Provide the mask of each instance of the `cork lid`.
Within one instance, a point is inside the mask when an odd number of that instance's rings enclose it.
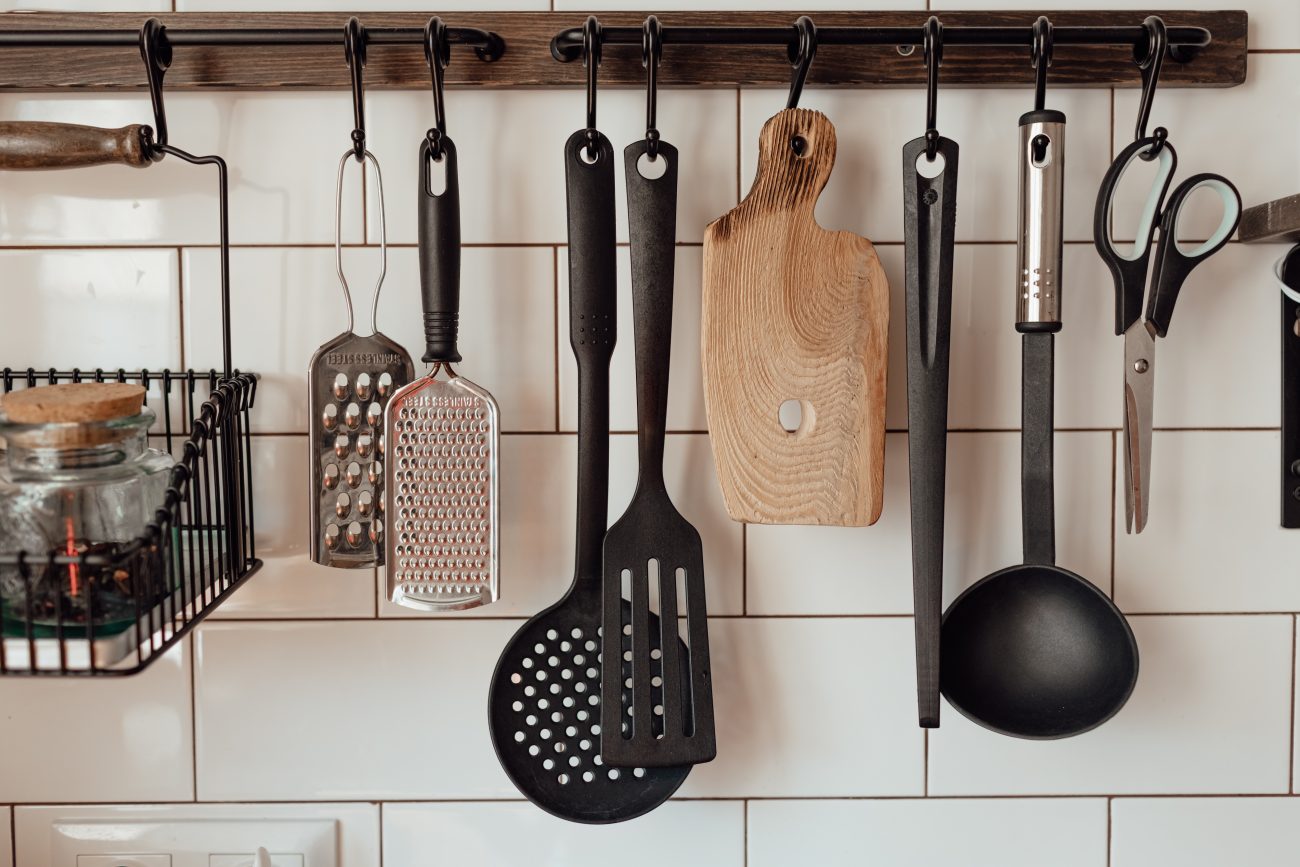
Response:
[[[86,382],[49,385],[19,390],[6,395],[0,403],[0,409],[11,423],[29,424],[101,422],[134,416],[141,413],[146,390],[138,384],[111,382]]]

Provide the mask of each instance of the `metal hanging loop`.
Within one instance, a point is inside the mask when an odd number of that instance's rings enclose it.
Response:
[[[657,159],[660,136],[657,126],[657,74],[662,55],[663,40],[662,27],[656,16],[652,15],[646,18],[643,28],[642,55],[643,66],[647,71],[647,100],[646,131],[647,157],[652,161]]]
[[[139,40],[140,53],[146,68],[147,80],[154,116],[154,125],[151,131],[146,127],[143,134],[145,148],[153,161],[160,161],[164,154],[162,149],[168,144],[168,130],[163,97],[163,78],[172,61],[172,47],[165,34],[165,28],[157,18],[149,18],[141,28]]]
[[[597,91],[597,71],[601,61],[601,52],[604,33],[596,16],[589,16],[584,24],[582,58],[583,65],[587,72],[587,101],[586,112],[587,158],[593,162],[598,158],[599,148],[597,143],[598,133],[596,125]]]
[[[1032,25],[1031,64],[1035,72],[1034,111],[1044,110],[1047,79],[1047,72],[1053,61],[1053,25],[1046,16],[1040,16]]]
[[[424,49],[426,60],[430,68],[431,76],[435,124],[427,132],[426,136],[430,146],[430,153],[435,162],[443,157],[443,138],[446,134],[445,103],[444,87],[445,81],[444,71],[449,63],[450,55],[450,43],[447,27],[440,17],[432,17],[426,25],[424,33]]]
[[[1146,48],[1135,48],[1134,58],[1141,71],[1142,87],[1138,117],[1135,130],[1135,140],[1140,140],[1147,137],[1147,128],[1155,93],[1164,59],[1168,50],[1168,38],[1166,25],[1159,16],[1150,16],[1143,21],[1147,34]],[[1159,127],[1151,134],[1154,141],[1150,148],[1141,154],[1142,159],[1151,160],[1159,154],[1167,138],[1167,129]]]
[[[940,137],[937,127],[937,96],[939,69],[942,65],[943,47],[943,26],[937,17],[931,16],[924,25],[922,42],[924,58],[927,70],[927,93],[926,130],[925,134],[926,144],[925,154],[927,161],[933,162],[936,158],[938,141]]]
[[[363,81],[363,70],[366,63],[366,33],[356,17],[351,17],[344,28],[344,43],[345,55],[350,71],[354,113],[354,128],[351,134],[353,155],[358,162],[364,162],[366,151],[366,142]]]
[[[797,108],[801,94],[817,49],[817,31],[813,20],[808,16],[799,16],[794,26],[797,36],[795,43],[789,48],[788,53],[793,71],[786,109]]]

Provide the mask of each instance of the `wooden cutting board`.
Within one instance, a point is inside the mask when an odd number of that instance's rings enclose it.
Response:
[[[761,133],[757,174],[751,191],[737,207],[707,226],[704,242],[702,349],[706,407],[714,457],[728,512],[733,520],[752,523],[863,526],[877,521],[882,504],[889,297],[887,280],[870,240],[848,232],[823,230],[814,219],[814,207],[832,171],[836,148],[835,128],[823,114],[807,109],[786,109],[768,120]],[[795,431],[782,425],[781,406],[795,400],[802,413]]]

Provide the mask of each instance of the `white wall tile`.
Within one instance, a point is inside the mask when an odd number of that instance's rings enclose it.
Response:
[[[1139,646],[1141,667],[1136,691],[1116,717],[1090,733],[1059,741],[1029,741],[1002,736],[975,726],[950,708],[944,713],[943,726],[929,736],[929,794],[934,795],[985,794],[1014,795],[1058,794],[1239,793],[1279,793],[1287,791],[1291,716],[1290,705],[1292,618],[1282,616],[1139,616],[1130,618]]]
[[[910,614],[913,610],[907,439],[903,434],[890,434],[886,444],[885,505],[880,522],[868,529],[750,525],[747,530],[748,614]],[[948,439],[947,502],[945,528],[945,599],[950,600],[985,574],[1022,561],[1020,486],[1020,446],[1018,433],[952,433]],[[1056,492],[1058,561],[1109,592],[1112,446],[1109,432],[1056,434]]]
[[[1154,101],[1148,130],[1164,125],[1180,159],[1173,185],[1198,172],[1212,172],[1226,176],[1239,190],[1244,208],[1288,195],[1300,185],[1300,165],[1295,160],[1270,158],[1261,143],[1273,141],[1293,141],[1300,133],[1300,116],[1277,108],[1295,96],[1295,82],[1300,73],[1300,55],[1250,55],[1247,82],[1230,90],[1160,89]],[[1147,196],[1154,168],[1146,164],[1132,167],[1115,197],[1116,237],[1132,237],[1137,216]],[[1207,238],[1220,221],[1218,205],[1203,206],[1215,200],[1211,194],[1197,193],[1208,196],[1202,203],[1193,199],[1180,224],[1180,234],[1187,238]],[[1140,94],[1136,89],[1115,91],[1114,145],[1117,151],[1131,142]],[[1197,286],[1188,287],[1195,294]]]
[[[883,801],[758,801],[748,804],[748,867],[783,867],[794,864],[815,864],[821,867],[856,867],[867,862],[875,867],[935,867],[952,864],[965,867],[1106,867],[1107,806],[1104,799],[931,800],[907,799]]]
[[[66,679],[0,678],[0,801],[17,803],[71,801],[100,802],[189,800],[193,794],[189,643],[183,642],[158,659],[141,674],[128,678]]]
[[[418,804],[385,804],[383,812],[384,864],[388,867],[424,867],[436,851],[439,863],[453,863],[467,867],[492,867],[505,864],[528,864],[540,867],[597,867],[615,860],[625,867],[649,867],[666,863],[707,864],[713,867],[740,867],[744,862],[744,807],[738,802],[670,802],[642,818],[614,825],[586,826],[559,820],[526,803]]]
[[[816,211],[825,228],[850,230],[877,242],[904,241],[901,152],[905,143],[925,133],[925,88],[858,90],[812,89],[805,90],[800,106],[824,112],[837,127],[836,165]],[[960,144],[957,240],[1015,241],[1018,206],[1016,149],[1019,116],[1032,108],[1032,94],[1023,89],[944,91],[941,87],[937,116],[940,133]],[[1067,114],[1065,239],[1092,240],[1092,210],[1097,188],[1108,164],[1109,96],[1108,91],[1052,89],[1047,104]],[[785,105],[786,90],[746,90],[742,96],[740,129],[742,196],[750,189],[756,168],[759,133],[765,121]]]
[[[923,735],[916,725],[911,620],[904,618],[820,619],[715,619],[709,623],[719,756],[712,763],[696,766],[680,791],[683,797],[741,797],[919,795],[923,789]]]
[[[570,585],[574,572],[576,436],[510,436],[503,439],[502,472],[502,595],[498,603],[452,616],[528,617],[559,599]],[[676,506],[702,535],[709,612],[713,615],[742,613],[742,527],[728,518],[713,476],[708,440],[703,435],[669,435],[665,450],[665,476]],[[630,501],[636,482],[636,437],[617,434],[611,438],[609,520],[611,524],[619,518]],[[385,601],[386,588],[380,580],[380,615],[416,617],[422,614]]]
[[[356,621],[319,623],[211,624],[201,627],[196,640],[196,687],[198,795],[203,800],[298,800],[460,798],[515,798],[518,793],[499,768],[490,740],[486,717],[488,687],[499,653],[519,624],[514,621]]]
[[[704,404],[701,365],[701,309],[702,249],[697,247],[677,248],[675,259],[675,284],[667,424],[669,430],[705,430],[707,426]],[[634,325],[629,252],[627,248],[618,248],[617,340],[610,369],[611,387],[610,410],[612,430],[637,430],[635,375]],[[577,430],[577,364],[570,345],[569,324],[569,272],[567,249],[561,249],[558,260],[559,289],[558,296],[559,393],[561,429],[572,432]]]
[[[86,806],[82,805],[23,807],[15,809],[17,847],[23,867],[65,867],[66,862],[56,862],[51,855],[52,840],[51,827],[54,823],[69,820],[109,823],[117,821],[191,820],[265,822],[322,819],[336,822],[340,865],[361,867],[380,864],[380,807],[376,804],[198,804]]]
[[[232,252],[232,337],[234,366],[261,374],[253,420],[254,432],[304,433],[308,430],[307,372],[315,349],[347,328],[346,304],[335,271],[334,251],[330,248],[257,248]],[[548,248],[471,249],[463,253],[460,344],[465,361],[458,369],[472,380],[491,390],[501,406],[504,431],[555,429],[554,316],[554,261]],[[184,262],[187,355],[191,364],[201,368],[221,365],[220,288],[215,249],[186,249]],[[391,249],[379,307],[379,328],[410,352],[420,376],[428,369],[419,360],[424,350],[417,249]],[[356,333],[369,334],[374,282],[379,266],[376,248],[345,248],[343,259],[353,298]]]
[[[1124,611],[1183,612],[1300,611],[1300,589],[1295,581],[1300,562],[1300,533],[1280,528],[1278,483],[1279,435],[1276,431],[1170,432],[1154,433],[1150,521],[1142,535],[1127,535],[1125,529],[1123,454],[1116,465],[1116,600]]]
[[[22,309],[22,319],[7,317],[0,329],[4,342],[5,366],[68,369],[75,366],[93,370],[96,366],[135,368],[179,367],[181,359],[177,261],[174,250],[78,250],[58,251],[0,250],[0,295],[6,296],[8,310]]]
[[[1112,804],[1111,864],[1115,867],[1145,867],[1152,864],[1177,864],[1181,867],[1216,867],[1227,864],[1256,865],[1283,864],[1294,859],[1300,844],[1300,801],[1295,798],[1119,798]]]
[[[1250,49],[1300,48],[1300,7],[1288,0],[1242,0],[1228,5],[1218,0],[1188,0],[1172,8],[1191,10],[1245,9],[1249,14],[1248,43]],[[997,5],[1000,10],[1022,10],[1036,14],[1054,9],[1077,10],[1110,10],[1121,9],[1127,4],[1114,0],[1003,0]],[[989,7],[983,0],[931,0],[931,8],[936,11],[959,10],[981,10]],[[1132,23],[1139,24],[1147,11],[1147,6],[1128,4],[1133,8]],[[1116,20],[1117,24],[1127,22]]]
[[[372,617],[375,609],[373,590],[375,578],[374,569],[335,569],[313,563],[308,556],[309,531],[308,446],[306,436],[255,437],[252,445],[254,490],[255,552],[265,565],[211,615],[215,618]]]
[[[585,126],[585,95],[580,89],[499,91],[482,88],[447,92],[448,131],[458,149],[463,239],[466,243],[566,243],[566,203],[562,152],[569,135]],[[664,140],[673,143],[680,151],[677,232],[679,241],[700,242],[706,224],[736,204],[736,91],[664,90],[658,100],[658,123]],[[391,241],[414,243],[416,235],[419,146],[432,122],[432,101],[427,92],[374,92],[367,100],[369,142],[385,167],[388,232]],[[622,149],[644,136],[644,89],[600,91],[598,126],[614,146],[619,241],[627,241]]]
[[[0,808],[0,867],[13,867],[13,843],[11,839],[11,820],[10,807]]]
[[[172,93],[166,98],[172,144],[196,154],[219,153],[230,165],[230,230],[233,244],[333,243],[335,184],[338,159],[350,145],[351,103],[347,93]],[[5,194],[0,203],[0,242],[23,244],[149,244],[162,243],[215,244],[218,238],[216,170],[170,157],[144,171],[114,166],[79,171],[5,173]],[[0,96],[0,115],[12,120],[63,121],[114,127],[132,123],[153,123],[147,96],[22,94]],[[362,222],[359,174],[351,168],[345,183],[345,241],[360,241]]]

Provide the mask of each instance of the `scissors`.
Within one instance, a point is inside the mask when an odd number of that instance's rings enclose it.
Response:
[[[1177,186],[1165,201],[1177,162],[1176,152],[1162,135],[1140,137],[1120,153],[1102,180],[1094,216],[1094,239],[1097,250],[1110,269],[1116,287],[1116,334],[1124,334],[1124,438],[1127,532],[1140,534],[1146,525],[1149,509],[1155,354],[1155,338],[1166,336],[1179,291],[1193,269],[1220,249],[1238,227],[1242,203],[1237,189],[1221,175],[1206,173],[1192,175]],[[1127,253],[1118,250],[1110,233],[1114,194],[1126,170],[1138,158],[1158,160],[1156,176],[1140,216],[1135,242]],[[1206,241],[1187,246],[1177,240],[1178,223],[1191,193],[1203,188],[1215,191],[1223,203],[1220,225]],[[1158,228],[1160,238],[1153,267],[1151,261]]]

